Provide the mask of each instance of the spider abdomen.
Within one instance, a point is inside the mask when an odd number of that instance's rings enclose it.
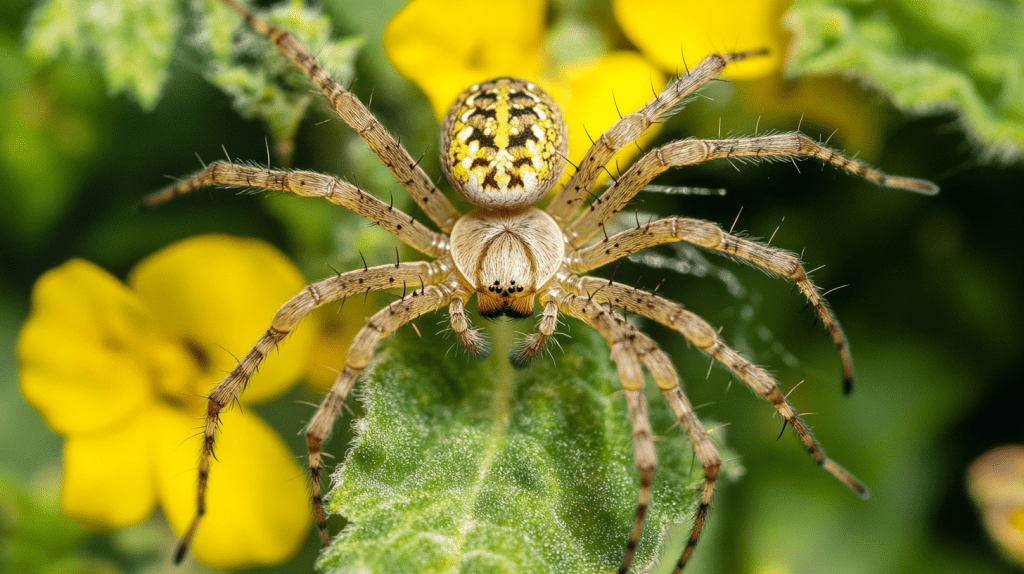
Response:
[[[482,316],[507,315],[511,317],[524,317],[532,315],[536,291],[553,277],[561,265],[565,251],[565,243],[562,232],[552,218],[539,209],[529,207],[521,210],[495,210],[480,208],[460,218],[454,226],[451,236],[451,253],[457,269],[478,296],[478,310]]]
[[[476,205],[498,209],[516,208],[531,205],[546,194],[560,178],[566,162],[567,140],[565,123],[557,106],[549,94],[531,82],[512,78],[498,78],[472,86],[460,94],[449,109],[443,122],[441,138],[442,165],[451,184],[462,196]]]

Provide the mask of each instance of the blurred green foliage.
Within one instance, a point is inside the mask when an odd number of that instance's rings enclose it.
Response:
[[[1019,161],[1024,155],[1024,35],[1021,28],[1024,23],[1024,2],[991,0],[797,0],[785,19],[793,35],[786,73],[788,77],[840,73],[871,86],[905,112],[933,115],[949,109],[959,115],[963,129],[981,146],[981,156],[999,161]]]
[[[110,94],[125,93],[146,110],[152,110],[161,97],[175,49],[180,44],[206,78],[230,96],[234,107],[243,117],[264,121],[284,162],[289,161],[297,127],[318,95],[308,89],[308,79],[269,42],[245,24],[237,14],[219,0],[191,0],[187,2],[125,2],[118,0],[41,0],[34,9],[25,32],[28,59],[37,64],[62,59],[99,62]],[[358,37],[333,41],[329,18],[304,6],[301,0],[275,5],[269,13],[262,15],[268,22],[294,33],[304,44],[318,47],[317,59],[339,82],[348,83],[353,76],[355,53],[362,41]]]
[[[1024,248],[1020,164],[986,165],[959,115],[940,108],[910,119],[881,101],[894,96],[883,88],[874,112],[884,120],[883,148],[870,160],[888,172],[932,179],[943,188],[939,196],[926,198],[878,188],[809,163],[747,166],[710,165],[668,173],[660,183],[727,188],[726,198],[642,195],[637,207],[644,212],[702,217],[728,226],[743,206],[736,228],[773,239],[771,244],[803,253],[822,288],[853,284],[829,297],[850,338],[859,378],[852,398],[840,396],[837,358],[826,337],[798,312],[804,302],[783,282],[718,259],[711,263],[738,276],[745,293],[731,295],[716,279],[659,270],[628,261],[605,272],[675,299],[723,328],[723,335],[754,360],[773,369],[786,391],[805,380],[789,397],[808,417],[828,453],[870,485],[873,498],[863,503],[814,465],[789,434],[776,441],[781,423],[766,403],[744,391],[720,368],[707,377],[707,360],[665,329],[643,324],[674,358],[702,418],[729,422],[729,444],[748,471],[740,481],[720,487],[706,537],[686,572],[824,572],[932,573],[1012,571],[988,542],[964,492],[963,473],[969,462],[993,445],[1023,441],[1022,406],[1024,272],[1013,260]],[[60,458],[60,443],[18,395],[14,347],[32,283],[42,272],[72,257],[85,257],[122,276],[141,257],[184,236],[213,231],[265,238],[293,256],[311,280],[360,264],[359,249],[371,264],[391,261],[397,240],[328,204],[288,197],[240,197],[213,189],[146,213],[133,208],[142,196],[165,185],[164,173],[179,176],[199,168],[195,156],[219,158],[222,144],[234,158],[263,162],[266,158],[265,127],[237,116],[230,98],[211,86],[179,33],[161,96],[147,112],[124,94],[110,99],[102,65],[67,59],[83,46],[50,42],[63,56],[47,64],[28,56],[23,35],[32,7],[24,0],[0,0],[0,256],[0,350],[0,465],[12,478],[4,480],[4,500],[40,496],[39,477],[52,476]],[[380,47],[380,30],[401,2],[332,0],[323,6],[338,37],[363,36],[354,90],[394,133],[437,177],[436,126],[424,97],[394,73]],[[391,177],[355,136],[319,105],[298,128],[293,165],[340,175],[416,213]],[[661,138],[715,135],[720,120],[725,132],[751,133],[758,120],[736,105],[732,84],[717,84],[670,121]],[[128,572],[162,568],[173,545],[169,533],[151,525],[138,531],[162,549],[147,559],[125,560],[110,534],[67,538],[56,528],[44,533],[49,543]],[[300,390],[258,409],[289,441],[298,456],[305,443],[296,433],[311,411],[296,400],[318,400]],[[29,526],[5,507],[0,568],[10,571],[12,541]],[[450,345],[429,316],[417,324],[440,355]],[[311,570],[318,543],[311,540],[302,554],[277,572]],[[921,33],[917,52],[944,53],[942,35]],[[345,417],[331,446],[338,458],[345,451],[351,417]],[[379,303],[349,300],[342,313],[368,316]],[[690,526],[685,523],[667,543],[667,555],[677,555]],[[926,11],[913,16],[931,29],[944,21]],[[880,11],[852,8],[863,27]],[[1012,129],[1022,129],[1019,116],[995,115]],[[655,432],[676,438],[681,431],[656,425]],[[805,126],[807,133],[831,132],[830,126]],[[979,42],[993,31],[967,29]],[[992,9],[988,4],[966,3],[964,10]],[[991,108],[993,88],[979,90]],[[652,399],[652,410],[668,411],[664,404]],[[555,348],[555,367],[565,357]],[[831,143],[843,147],[842,132]]]
[[[102,560],[91,557],[83,551],[82,544],[87,534],[87,527],[62,516],[56,504],[55,488],[33,492],[15,478],[4,472],[0,477],[0,543],[0,555],[8,572],[65,572],[78,574],[95,573],[117,573],[118,569]]]
[[[91,60],[100,65],[110,94],[123,92],[135,99],[144,109],[151,110],[158,101],[169,71],[168,67],[177,44],[182,18],[182,2],[120,2],[85,0],[49,0],[38,3],[26,28],[26,53],[31,61],[41,63],[65,58],[77,61]]]

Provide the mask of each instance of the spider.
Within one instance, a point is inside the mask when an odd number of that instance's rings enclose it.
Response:
[[[440,148],[443,169],[454,190],[478,208],[461,215],[410,155],[355,96],[334,81],[305,47],[291,34],[253,16],[233,0],[223,0],[256,30],[268,38],[322,91],[342,119],[358,133],[400,181],[440,233],[354,185],[336,177],[308,171],[280,171],[228,162],[215,162],[187,180],[149,196],[149,206],[210,185],[270,190],[327,199],[368,219],[433,260],[364,267],[310,284],[280,307],[266,332],[209,395],[198,474],[196,514],[179,543],[175,561],[181,562],[204,513],[206,488],[221,411],[240,393],[265,356],[315,308],[351,295],[403,286],[403,297],[372,315],[350,345],[342,369],[306,429],[313,515],[325,545],[329,540],[321,497],[321,448],[344,401],[382,339],[419,316],[447,306],[452,332],[469,353],[482,357],[488,349],[467,318],[466,305],[474,295],[482,317],[530,317],[538,300],[542,309],[537,330],[524,338],[509,359],[522,366],[538,355],[555,332],[561,314],[572,317],[596,330],[607,342],[620,377],[629,414],[639,483],[637,510],[619,572],[628,572],[643,528],[657,461],[644,397],[642,365],[646,367],[687,434],[703,472],[703,486],[688,542],[675,567],[681,571],[693,552],[705,524],[722,461],[681,387],[671,360],[648,336],[634,328],[615,307],[673,328],[772,404],[817,463],[863,498],[869,496],[864,484],[828,457],[769,374],[726,345],[709,323],[670,300],[614,281],[583,275],[639,250],[679,240],[732,256],[794,282],[827,330],[839,351],[847,390],[852,381],[852,363],[844,334],[796,255],[732,235],[711,222],[676,216],[654,221],[590,242],[643,187],[664,170],[720,158],[813,157],[877,184],[932,194],[938,187],[927,181],[886,175],[796,132],[726,139],[677,140],[646,152],[591,203],[583,203],[615,152],[633,141],[686,97],[719,75],[729,63],[766,54],[764,49],[710,55],[669,84],[642,108],[619,119],[597,139],[544,209],[534,207],[556,187],[566,166],[567,128],[555,101],[537,85],[524,79],[498,78],[472,85],[458,96],[443,120]]]

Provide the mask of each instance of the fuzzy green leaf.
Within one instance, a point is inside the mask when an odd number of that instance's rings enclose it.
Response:
[[[193,0],[196,12],[209,16],[199,20],[194,43],[209,56],[210,62],[205,72],[207,78],[231,97],[233,106],[243,117],[258,119],[267,125],[283,157],[288,158],[299,124],[312,103],[322,100],[322,96],[314,91],[305,75],[268,40],[248,27],[239,16],[219,0]],[[301,0],[291,0],[273,7],[267,12],[256,12],[257,16],[278,27],[292,33],[304,43],[336,81],[347,84],[354,75],[355,58],[363,42],[359,36],[332,41],[333,28],[328,18],[317,10],[305,7]]]
[[[111,93],[126,93],[147,110],[152,110],[160,99],[184,20],[190,21],[188,40],[195,52],[181,58],[194,63],[211,82],[229,95],[237,112],[244,117],[258,119],[266,124],[284,161],[290,157],[297,128],[312,103],[322,98],[311,89],[310,81],[265,38],[249,28],[239,16],[219,0],[163,1],[135,0],[45,0],[34,10],[26,31],[26,50],[31,58],[43,62],[64,58],[98,61]],[[328,18],[317,10],[305,7],[301,0],[292,0],[255,15],[297,35],[338,82],[346,83],[354,76],[355,57],[362,42],[360,37],[332,40],[333,28]]]
[[[1013,161],[1024,157],[1024,34],[1020,33],[1024,15],[1024,2],[1019,0],[797,0],[784,21],[793,34],[786,73],[791,77],[840,73],[861,80],[887,95],[895,105],[909,112],[921,114],[950,110],[957,112],[966,131],[979,142],[984,160]]]
[[[124,92],[138,101],[143,108],[150,110],[156,105],[167,76],[167,68],[175,49],[182,17],[180,3],[143,0],[44,0],[35,8],[26,31],[26,51],[30,58],[44,62],[70,56],[75,59],[94,59],[98,61],[112,94]]]
[[[455,350],[441,358],[437,341],[403,335],[367,373],[360,397],[367,413],[356,425],[357,437],[346,459],[334,475],[329,509],[346,517],[350,522],[323,553],[318,566],[326,572],[461,573],[605,572],[619,567],[636,510],[638,482],[624,397],[606,343],[580,327],[553,361],[540,359],[523,371],[511,368],[506,354],[512,326],[497,324],[498,348],[489,360],[480,363]],[[650,408],[654,431],[667,436],[657,442],[660,465],[654,479],[653,500],[635,563],[641,568],[657,560],[667,525],[691,520],[702,481],[701,465],[691,462],[692,448],[654,388]],[[726,465],[726,475],[735,475],[742,470],[735,464]]]

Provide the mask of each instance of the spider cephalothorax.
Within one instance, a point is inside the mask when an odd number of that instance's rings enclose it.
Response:
[[[465,305],[475,294],[481,315],[530,316],[538,299],[543,309],[536,332],[528,335],[510,359],[519,366],[537,356],[556,329],[561,314],[572,317],[596,330],[608,343],[621,380],[629,414],[640,485],[636,515],[619,571],[627,572],[642,531],[657,461],[643,391],[645,366],[689,438],[705,478],[688,544],[676,564],[678,572],[690,557],[704,525],[721,464],[719,454],[683,392],[671,360],[651,339],[631,325],[616,308],[647,318],[675,330],[774,406],[817,463],[863,497],[867,488],[827,456],[769,374],[726,345],[711,324],[676,303],[634,287],[584,274],[635,252],[661,244],[682,241],[731,256],[793,281],[829,332],[839,352],[847,388],[852,378],[852,363],[842,331],[796,255],[730,234],[713,223],[674,215],[591,241],[642,188],[664,170],[720,158],[813,157],[880,185],[934,194],[938,189],[928,181],[889,176],[795,132],[740,138],[673,141],[644,153],[592,202],[584,204],[611,157],[725,68],[729,63],[765,54],[763,49],[711,55],[670,83],[646,105],[615,123],[596,140],[543,209],[532,206],[554,188],[565,168],[566,126],[549,95],[528,81],[503,77],[474,85],[457,97],[442,126],[441,160],[454,189],[479,208],[461,215],[411,156],[356,97],[335,82],[295,37],[252,16],[232,0],[224,0],[258,31],[272,40],[322,91],[342,119],[354,129],[391,170],[439,231],[435,231],[366,191],[340,178],[308,171],[281,171],[227,162],[215,162],[199,174],[149,198],[150,205],[210,184],[263,189],[327,199],[372,221],[433,260],[364,267],[312,283],[283,305],[254,346],[210,393],[199,470],[196,517],[183,535],[177,559],[183,557],[205,510],[206,485],[221,412],[241,392],[266,355],[315,308],[352,295],[405,286],[420,286],[371,316],[353,339],[340,373],[307,427],[312,504],[323,541],[328,542],[320,486],[321,446],[358,375],[368,365],[380,340],[420,315],[447,307],[452,330],[469,353],[482,356],[486,347],[466,316]]]
[[[518,318],[527,317],[533,313],[535,299],[539,288],[549,282],[558,270],[564,258],[565,243],[561,230],[550,216],[537,208],[527,207],[514,209],[498,210],[479,208],[459,219],[451,233],[451,251],[454,262],[464,282],[472,286],[478,298],[478,310],[481,315],[491,317],[503,314]]]

